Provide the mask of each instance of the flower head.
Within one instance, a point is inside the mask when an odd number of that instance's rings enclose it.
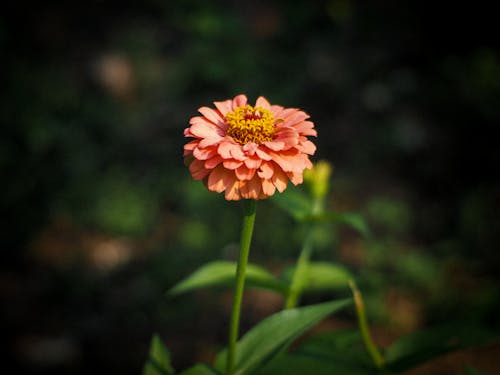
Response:
[[[298,109],[272,105],[263,97],[259,97],[254,106],[248,105],[246,95],[239,95],[232,99],[220,102],[214,102],[215,108],[203,107],[199,108],[200,115],[190,119],[190,126],[184,130],[184,136],[195,139],[184,145],[184,155],[193,179],[203,180],[209,190],[224,193],[227,200],[253,199],[264,199],[274,194],[277,189],[280,193],[285,190],[289,180],[296,185],[302,183],[304,170],[313,168],[308,156],[314,154],[316,147],[306,136],[317,136],[313,122],[306,120],[310,117],[304,112]]]

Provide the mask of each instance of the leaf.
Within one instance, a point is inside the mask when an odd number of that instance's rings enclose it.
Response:
[[[364,348],[361,333],[358,328],[353,330],[344,330],[324,333],[311,337],[300,346],[294,353],[299,354],[312,356],[341,365],[348,367],[352,367],[357,369],[364,368],[366,372],[374,372],[375,368],[371,359]]]
[[[181,281],[169,290],[167,294],[171,296],[177,295],[197,289],[213,286],[219,286],[228,285],[234,280],[236,272],[236,262],[217,261],[206,264],[202,266],[189,276]],[[256,265],[248,264],[246,270],[246,278],[248,285],[276,291],[282,294],[286,294],[288,287],[285,283],[277,278],[266,270]]]
[[[221,375],[221,373],[217,371],[213,368],[205,364],[197,364],[192,367],[180,373],[179,375]]]
[[[265,319],[245,334],[237,344],[235,356],[234,375],[245,374],[267,362],[280,352],[294,340],[327,316],[351,304],[353,299],[345,299],[336,301],[281,311]],[[227,353],[225,349],[223,352],[219,353],[216,359],[215,366],[219,371],[223,371],[226,365],[226,357]]]
[[[456,323],[431,329],[416,332],[396,340],[385,352],[385,357],[389,368],[396,371],[402,371],[407,370],[448,352],[464,348],[470,346],[483,344],[499,335],[478,328]]]
[[[308,220],[315,222],[330,222],[344,224],[349,226],[356,230],[361,234],[368,237],[370,233],[368,226],[362,215],[354,212],[338,212],[330,211],[323,214],[318,215],[309,217]]]
[[[143,368],[142,375],[173,375],[175,372],[171,365],[170,354],[167,348],[166,348],[157,334],[154,334],[152,338],[150,347],[149,356]]]
[[[307,217],[311,215],[312,209],[313,204],[311,200],[308,196],[296,189],[288,189],[282,194],[276,194],[271,198],[274,203],[279,207],[291,215],[295,220],[299,221],[303,221]]]
[[[312,262],[307,264],[307,268],[301,281],[303,290],[305,292],[310,291],[333,290],[342,289],[348,287],[348,282],[352,277],[347,269],[339,265],[326,262]],[[285,269],[280,277],[290,281],[295,272],[295,267],[293,266]]]
[[[365,367],[355,362],[351,363],[345,363],[334,361],[319,357],[298,353],[294,353],[281,356],[273,360],[261,369],[256,371],[254,375],[274,375],[278,374],[295,375],[311,374],[318,375],[330,375],[334,374],[351,375],[364,375],[375,372],[370,369]]]

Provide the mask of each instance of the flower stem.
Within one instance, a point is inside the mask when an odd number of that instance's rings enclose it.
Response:
[[[241,236],[239,257],[237,266],[235,286],[230,323],[229,340],[226,368],[226,374],[231,375],[233,372],[235,356],[236,344],[238,336],[241,306],[243,295],[246,269],[254,225],[256,210],[256,200],[244,200],[244,216]]]
[[[366,315],[364,302],[361,293],[358,289],[354,281],[350,279],[349,285],[353,294],[358,321],[358,322],[362,335],[365,346],[374,363],[377,368],[381,368],[384,367],[385,362],[384,358],[373,341],[368,325]]]
[[[313,248],[313,227],[308,227],[307,232],[303,245],[292,279],[285,303],[285,309],[288,309],[296,307],[298,303],[303,290],[304,284],[304,280],[307,276],[307,270],[311,253]]]
[[[307,276],[307,270],[314,243],[315,224],[309,224],[306,230],[306,233],[301,252],[298,258],[295,270],[293,274],[290,286],[285,303],[285,309],[295,308],[299,302],[300,296],[302,293]],[[324,211],[324,201],[323,197],[318,197],[313,201],[312,211],[312,215],[318,215]]]

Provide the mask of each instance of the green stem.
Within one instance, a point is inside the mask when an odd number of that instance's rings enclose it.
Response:
[[[373,340],[368,326],[364,302],[361,293],[358,289],[354,281],[350,279],[349,284],[353,294],[358,321],[358,322],[362,335],[365,346],[374,363],[377,368],[382,368],[385,364],[385,360],[378,349]]]
[[[246,269],[254,225],[256,210],[256,200],[244,200],[244,216],[241,236],[239,257],[237,266],[235,286],[230,323],[229,340],[226,369],[226,374],[231,375],[233,372],[235,356],[236,344],[238,336],[241,306],[243,295]]]
[[[308,227],[306,235],[300,255],[295,269],[287,296],[285,304],[285,309],[288,309],[296,307],[298,303],[303,290],[304,282],[305,277],[306,279],[307,270],[311,253],[313,248],[313,227]]]
[[[288,309],[296,307],[298,303],[304,287],[304,282],[307,276],[307,270],[314,243],[314,236],[315,224],[309,224],[306,230],[306,233],[302,248],[292,279],[285,303],[285,309]],[[321,197],[314,200],[312,208],[312,215],[319,215],[324,210],[324,201]]]

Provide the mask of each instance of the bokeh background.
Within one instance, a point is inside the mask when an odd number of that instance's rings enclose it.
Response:
[[[347,227],[326,231],[314,258],[344,263],[353,272],[364,292],[377,341],[385,346],[401,334],[454,319],[473,323],[495,332],[499,326],[499,294],[500,192],[498,139],[493,135],[500,119],[500,58],[497,17],[487,6],[465,2],[440,7],[414,0],[366,2],[350,0],[277,1],[90,1],[82,2],[42,2],[5,5],[0,16],[1,80],[0,100],[1,248],[0,284],[2,352],[21,374],[140,373],[152,333],[158,332],[172,351],[174,367],[185,368],[196,360],[209,361],[225,342],[230,298],[228,290],[204,291],[171,300],[163,295],[168,288],[206,261],[236,258],[241,207],[205,190],[201,183],[192,181],[182,161],[183,129],[198,107],[245,92],[253,100],[262,94],[272,102],[307,110],[319,130],[317,160],[326,159],[335,166],[328,206],[339,211],[362,212],[373,234],[367,239]],[[296,258],[301,242],[299,225],[271,202],[260,202],[251,260],[277,272]],[[268,293],[249,291],[242,329],[280,308],[282,300]],[[465,359],[493,374],[500,350],[497,345],[477,349],[433,366],[451,374],[454,363]],[[336,326],[353,326],[354,316],[348,311],[329,324]],[[333,297],[320,295],[306,298],[305,303]]]

